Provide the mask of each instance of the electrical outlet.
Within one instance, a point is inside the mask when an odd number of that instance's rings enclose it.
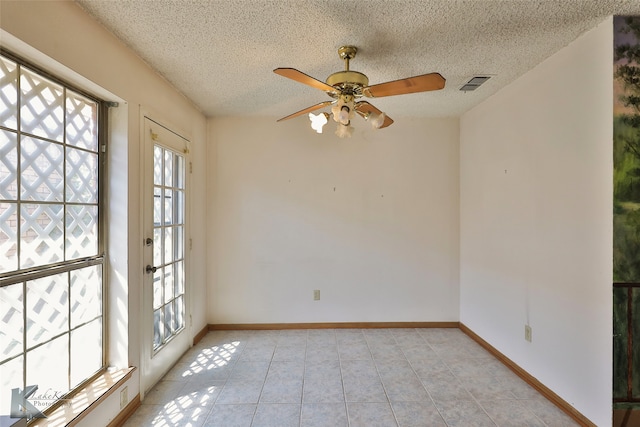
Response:
[[[529,325],[525,325],[525,340],[529,342],[532,342],[532,329]]]
[[[313,297],[315,301],[321,300],[320,299],[320,290],[314,290],[313,293]]]
[[[127,406],[128,402],[128,387],[126,386],[121,390],[120,395],[120,409],[124,409]]]

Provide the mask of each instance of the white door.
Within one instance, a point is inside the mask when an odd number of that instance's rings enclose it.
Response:
[[[189,333],[187,325],[188,290],[186,237],[187,225],[187,148],[188,141],[175,133],[145,117],[144,130],[144,189],[143,224],[145,273],[143,283],[142,368],[141,372],[142,391],[146,392],[159,380],[189,347]]]

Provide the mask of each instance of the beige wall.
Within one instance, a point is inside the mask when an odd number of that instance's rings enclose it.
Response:
[[[110,260],[126,323],[113,325],[125,337],[115,343],[110,359],[119,363],[140,363],[140,286],[143,263],[140,228],[140,109],[146,109],[191,137],[194,175],[192,181],[193,267],[192,334],[208,323],[363,321],[438,321],[459,319],[601,426],[609,424],[611,404],[611,98],[611,21],[604,23],[460,119],[396,119],[396,125],[374,133],[358,120],[356,136],[346,140],[313,133],[304,117],[277,124],[271,119],[222,118],[206,120],[196,108],[72,2],[0,2],[0,43],[95,93],[121,102],[112,113],[111,178],[112,250]],[[117,413],[119,392],[115,394],[81,423],[88,426],[104,425]],[[528,321],[533,328],[533,343],[525,343],[522,329]],[[139,392],[138,377],[129,382],[129,397]],[[312,302],[312,289],[321,289],[321,301]]]
[[[612,371],[612,135],[613,89],[612,76],[613,38],[612,20],[608,19],[461,118],[461,174],[460,247],[461,321],[600,426],[611,425]],[[531,343],[524,341],[524,326],[527,322],[532,326],[533,338]]]
[[[193,105],[114,37],[72,2],[45,1],[3,1],[0,5],[0,43],[5,47],[79,86],[108,100],[120,102],[120,107],[111,110],[111,133],[109,151],[110,277],[111,342],[109,356],[109,364],[140,366],[141,318],[141,281],[144,262],[141,229],[140,123],[142,110],[150,111],[151,117],[174,128],[192,140],[191,154],[193,162],[191,217],[193,234],[191,284],[193,293],[199,297],[192,299],[190,309],[194,326],[188,331],[192,336],[205,326],[205,299],[200,297],[207,292],[205,281],[206,249],[204,235],[198,231],[205,229],[204,203],[206,119]],[[106,425],[119,411],[119,393],[116,392],[95,411],[82,421],[81,425],[92,426]],[[128,395],[133,398],[139,391],[139,379],[137,374],[128,383]]]
[[[210,323],[430,321],[458,321],[458,119],[397,119],[391,128],[374,131],[361,119],[355,121],[355,136],[349,139],[340,139],[333,135],[335,123],[329,123],[321,136],[312,131],[305,116],[285,122],[276,123],[274,119],[225,118],[209,120],[209,174],[208,194],[216,194],[217,199],[209,199],[210,224],[216,224],[209,239],[210,256],[208,319]],[[313,301],[313,289],[321,290],[321,301]]]

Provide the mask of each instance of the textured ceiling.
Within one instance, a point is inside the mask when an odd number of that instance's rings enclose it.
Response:
[[[274,74],[272,70],[278,67],[292,67],[323,81],[329,74],[344,69],[336,49],[348,43],[359,47],[350,69],[365,73],[372,84],[433,72],[440,72],[447,80],[445,90],[369,100],[391,116],[437,117],[458,116],[506,85],[612,14],[640,14],[640,1],[604,0],[473,0],[467,1],[445,0],[154,0],[77,0],[78,4],[110,30],[193,102],[208,116],[283,116],[330,98],[323,92]],[[474,92],[463,93],[458,89],[474,75],[492,75],[491,79]]]

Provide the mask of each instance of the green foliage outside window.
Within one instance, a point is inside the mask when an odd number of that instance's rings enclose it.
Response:
[[[616,115],[614,119],[614,240],[614,269],[613,276],[615,282],[640,282],[640,64],[640,17],[627,17],[621,30],[627,37],[625,43],[618,44],[615,48],[615,78],[622,86],[624,93],[617,99],[626,107],[624,113]]]

